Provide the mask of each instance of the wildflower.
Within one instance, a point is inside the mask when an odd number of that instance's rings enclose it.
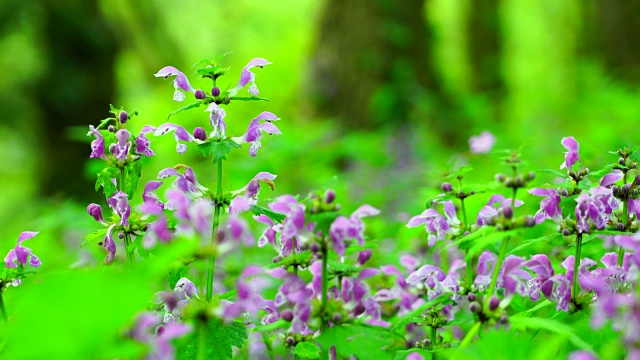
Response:
[[[181,126],[170,123],[165,123],[160,126],[155,130],[154,135],[156,136],[160,136],[172,131],[174,131],[174,137],[176,141],[176,149],[179,154],[183,154],[187,150],[187,146],[179,142],[181,141],[191,142],[196,139],[185,129]]]
[[[212,101],[205,111],[210,113],[210,121],[213,131],[209,136],[216,138],[224,138],[226,131],[226,123],[224,122],[224,118],[226,114],[225,110],[220,107],[217,103],[213,102]]]
[[[151,346],[151,350],[146,358],[152,360],[175,359],[175,350],[170,340],[181,337],[191,332],[192,329],[190,325],[175,322],[164,325],[159,325],[161,320],[156,314],[146,313],[139,316],[135,328],[131,331],[131,335],[135,340]]]
[[[378,215],[380,211],[368,205],[363,205],[353,212],[349,218],[340,215],[330,226],[330,233],[334,249],[339,256],[343,256],[346,249],[345,240],[356,238],[359,245],[364,247],[363,231],[364,233],[364,224],[361,217],[372,216]]]
[[[172,185],[172,187],[181,191],[184,193],[191,193],[198,194],[207,189],[202,186],[197,180],[193,169],[185,165],[181,165],[174,168],[166,168],[160,171],[158,175],[158,179],[163,179],[169,177],[176,177]],[[175,168],[184,168],[184,175],[178,172]]]
[[[536,212],[535,217],[536,224],[541,224],[547,219],[553,219],[560,220],[562,216],[561,210],[559,206],[561,199],[560,197],[554,189],[534,188],[528,191],[530,194],[538,196],[544,196],[545,198],[540,203],[540,209]]]
[[[136,147],[135,149],[136,153],[146,156],[151,156],[155,155],[154,151],[150,147],[150,141],[146,138],[146,134],[151,132],[155,132],[156,128],[148,125],[145,125],[138,136],[135,140]]]
[[[239,145],[247,142],[250,143],[249,152],[251,156],[256,156],[258,150],[261,146],[262,131],[266,132],[271,135],[276,134],[281,134],[281,132],[272,122],[280,119],[275,114],[268,112],[263,112],[250,122],[248,128],[243,136],[234,138],[234,139]]]
[[[490,152],[492,148],[496,141],[495,136],[491,132],[484,130],[480,135],[476,136],[472,136],[469,140],[470,150],[472,154],[485,154]]]
[[[575,199],[578,204],[575,209],[575,214],[577,222],[577,227],[578,233],[588,233],[590,226],[587,220],[591,219],[591,220],[598,230],[600,230],[604,228],[607,222],[608,218],[605,213],[605,207],[601,201],[596,202],[585,192]],[[597,206],[602,205],[604,206]]]
[[[565,169],[570,170],[573,165],[579,160],[578,149],[579,151],[579,145],[577,141],[572,137],[565,137],[561,140],[561,144],[568,150],[565,154],[565,162],[561,164],[560,169]]]
[[[97,204],[93,203],[90,203],[87,208],[87,212],[97,221],[102,223],[106,225],[106,223],[104,220],[101,208],[101,206]]]
[[[252,68],[257,67],[263,68],[263,67],[272,63],[265,59],[261,58],[254,58],[243,68],[239,82],[237,86],[236,85],[236,90],[244,87],[250,82],[252,83],[248,89],[249,93],[254,96],[259,96],[259,91],[255,82],[255,74],[250,71]]]
[[[102,243],[102,247],[106,249],[108,253],[103,263],[107,265],[111,264],[115,258],[116,248],[115,242],[113,240],[113,228],[115,227],[115,223],[108,228],[104,241]]]
[[[482,226],[486,224],[488,220],[497,216],[498,214],[498,209],[502,209],[504,211],[509,211],[505,209],[511,209],[512,205],[517,208],[525,203],[516,199],[514,203],[513,198],[505,198],[501,194],[497,194],[492,196],[486,205],[479,211],[476,223],[478,226]]]
[[[107,199],[107,201],[116,214],[121,218],[119,225],[129,226],[129,219],[131,211],[131,208],[128,202],[128,195],[122,191],[118,191],[111,197]]]
[[[91,152],[90,158],[96,158],[107,159],[104,150],[104,139],[99,131],[91,124],[89,127],[90,131],[86,136],[93,135],[97,138],[91,142],[92,154]]]
[[[555,273],[547,256],[542,254],[532,255],[530,260],[523,263],[524,266],[529,268],[532,271],[537,274],[534,278],[529,281],[529,293],[531,301],[535,301],[539,300],[541,291],[548,299],[550,297],[553,289],[553,283],[550,279]]]
[[[614,169],[612,172],[606,175],[602,178],[600,182],[600,186],[605,187],[607,187],[613,184],[619,180],[623,178],[624,175],[622,171],[618,169]]]
[[[170,76],[177,76],[172,82],[174,86],[175,90],[173,100],[180,102],[184,100],[186,96],[181,90],[187,92],[195,92],[194,88],[190,84],[187,78],[184,74],[174,67],[170,66],[166,66],[158,71],[159,72],[153,75],[156,77],[162,77],[166,78]]]
[[[454,205],[451,201],[444,201],[446,217],[437,212],[435,209],[428,209],[424,211],[419,215],[412,217],[406,226],[410,228],[424,224],[428,234],[428,246],[434,246],[436,242],[444,240],[447,233],[452,234],[457,234],[459,230],[457,226],[461,223],[457,218]]]
[[[38,234],[38,232],[31,232],[28,231],[20,233],[18,241],[16,247],[10,250],[4,260],[6,268],[17,268],[19,264],[25,266],[29,259],[29,265],[33,267],[38,267],[41,263],[40,259],[34,254],[31,249],[20,245],[25,241],[32,238]]]

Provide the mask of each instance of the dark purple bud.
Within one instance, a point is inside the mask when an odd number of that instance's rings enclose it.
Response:
[[[630,188],[628,184],[624,184],[621,188],[621,190],[622,194],[626,196],[627,194],[628,196],[629,192]]]
[[[319,252],[320,250],[320,246],[319,244],[314,242],[314,243],[311,244],[310,247],[309,246],[311,252],[314,253],[314,254]]]
[[[571,231],[569,229],[565,228],[562,230],[562,234],[565,236],[569,236],[571,235]]]
[[[494,295],[494,296],[491,297],[489,301],[489,310],[492,311],[496,310],[498,307],[500,303],[500,302],[499,298]]]
[[[363,304],[362,305],[361,303],[357,305],[353,311],[354,315],[357,316],[358,316],[366,311],[366,309]]]
[[[472,302],[476,300],[476,297],[474,293],[469,293],[468,298],[469,301]]]
[[[211,93],[213,97],[218,97],[220,94],[221,93],[219,88],[217,87],[213,87]]]
[[[477,313],[480,309],[480,305],[479,303],[474,301],[475,302],[471,302],[469,306],[469,311],[473,313]]]
[[[614,196],[618,196],[620,193],[620,187],[614,185],[613,187],[612,185],[612,192]]]
[[[155,333],[157,337],[161,336],[165,331],[165,327],[163,325],[159,325],[156,329]]]
[[[359,252],[358,257],[357,263],[361,266],[365,264],[371,257],[372,255],[372,251],[368,249],[369,250],[364,250]]]
[[[291,322],[294,316],[293,312],[291,310],[287,309],[286,309],[281,312],[281,318],[286,321],[289,322]]]
[[[201,127],[196,127],[194,130],[193,134],[196,139],[203,141],[205,141],[207,137],[206,134],[205,130]]]
[[[505,175],[500,173],[495,175],[495,179],[499,182],[504,182],[505,180]]]
[[[625,229],[625,225],[622,223],[617,223],[616,225],[616,229],[619,231],[624,231]]]
[[[635,186],[636,185],[640,185],[640,175],[637,175],[634,181]]]
[[[217,233],[216,234],[216,239],[217,243],[222,243],[226,240],[227,234],[223,229],[218,229]]]
[[[274,257],[272,261],[273,263],[277,263],[281,261],[282,259],[282,257],[278,255],[279,256]]]
[[[118,234],[118,238],[123,239],[125,235],[123,235],[125,234],[121,232],[119,233]]]
[[[424,348],[429,348],[433,345],[432,344],[431,340],[427,338],[428,339],[424,339],[422,343]]]
[[[515,181],[516,181],[516,186],[521,187],[523,187],[525,184],[524,180],[521,174],[518,174]]]
[[[507,219],[511,219],[513,216],[513,210],[510,206],[506,206],[508,207],[503,208],[503,216]]]
[[[626,161],[625,160],[624,158],[619,158],[618,163],[619,164],[623,166],[624,166]]]
[[[452,185],[450,183],[446,182],[444,182],[441,187],[443,191],[447,192],[451,192],[452,190]]]
[[[201,100],[206,98],[206,94],[203,90],[199,89],[197,89],[194,93],[196,99],[197,99]]]
[[[128,121],[129,117],[126,111],[121,111],[119,114],[119,120],[121,124],[125,124]]]
[[[569,195],[568,189],[564,188],[560,190],[560,195],[563,197],[568,197]]]
[[[528,180],[533,180],[535,177],[535,173],[533,172],[529,172],[528,175]]]
[[[107,129],[108,129],[109,132],[115,132],[115,127],[113,125],[109,125]]]
[[[340,323],[342,319],[342,315],[338,313],[335,313],[332,318],[332,322],[335,324],[336,324]]]
[[[291,347],[292,346],[295,344],[295,339],[293,337],[289,336],[290,337],[287,337],[285,341],[287,345]]]
[[[509,324],[508,323],[508,319],[507,315],[502,315],[499,320],[499,323],[503,325]]]
[[[334,190],[330,189],[326,191],[325,191],[324,195],[324,199],[323,199],[326,204],[332,204],[335,199],[336,195]]]
[[[532,227],[536,225],[536,223],[535,218],[529,215],[528,214],[525,218],[525,227]]]
[[[101,209],[100,205],[93,203],[88,205],[87,210],[88,212],[96,221],[103,222],[104,220]]]

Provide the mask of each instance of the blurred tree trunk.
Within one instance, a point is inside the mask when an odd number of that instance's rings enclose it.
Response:
[[[500,0],[474,0],[469,3],[467,32],[468,53],[472,72],[471,87],[474,92],[481,93],[489,95],[492,101],[498,99],[503,90],[504,85],[501,73],[501,35],[499,11]]]
[[[608,73],[619,79],[624,80],[635,85],[640,81],[640,26],[640,0],[621,1],[601,0],[591,0],[583,3],[583,13],[584,43],[587,53],[603,61],[608,69]]]
[[[114,62],[117,51],[115,40],[99,13],[96,0],[88,1],[57,0],[41,2],[46,13],[46,20],[42,27],[46,54],[49,59],[49,67],[46,75],[42,77],[35,90],[43,121],[41,129],[43,155],[42,184],[41,191],[46,195],[61,193],[78,197],[87,197],[93,194],[92,180],[86,180],[82,166],[88,158],[90,151],[89,144],[69,141],[69,128],[78,126],[85,127],[109,116],[109,104],[115,90],[114,75]]]
[[[399,3],[388,0],[327,0],[319,27],[319,36],[312,61],[310,86],[312,87],[314,116],[337,118],[346,129],[368,129],[381,125],[397,127],[407,123],[420,106],[426,104],[428,120],[419,115],[421,121],[429,121],[444,143],[453,144],[459,141],[455,127],[451,125],[449,115],[453,114],[445,109],[451,109],[451,103],[443,93],[441,85],[435,73],[430,50],[430,32],[425,21],[424,0],[405,0]]]

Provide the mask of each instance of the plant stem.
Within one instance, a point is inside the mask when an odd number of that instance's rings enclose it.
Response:
[[[220,219],[220,214],[221,210],[224,205],[222,199],[222,159],[217,160],[217,191],[214,204],[214,216],[212,228],[211,244],[215,246],[216,234]],[[207,275],[206,292],[206,298],[209,302],[212,299],[214,279],[215,263],[215,254],[211,254],[209,258]]]
[[[435,327],[430,327],[430,338],[432,346],[436,346],[437,331]],[[436,354],[435,352],[431,352],[431,358],[432,360],[436,360]]]
[[[494,294],[498,277],[499,275],[502,264],[508,248],[509,236],[503,240],[501,246],[500,251],[494,270],[489,290],[487,293],[487,305],[489,300]]]
[[[0,288],[0,310],[2,314],[3,321],[6,323],[8,322],[8,317],[4,302],[2,290]],[[4,285],[2,281],[0,284]]]
[[[129,233],[125,229],[124,236],[124,240],[125,252],[131,267],[133,267],[135,263],[135,257],[133,253],[129,249],[131,242],[131,238]],[[119,191],[124,192],[124,186],[126,179],[126,175],[123,167],[120,170],[120,177],[117,182],[117,186]],[[127,194],[129,201],[132,194]]]
[[[481,327],[482,323],[483,322],[477,321],[474,325],[466,335],[463,339],[460,344],[459,349],[461,349],[467,346],[471,343],[473,339],[479,331]]]
[[[206,322],[199,322],[198,331],[198,348],[196,358],[198,360],[205,360],[206,358],[206,350],[207,346],[206,341],[206,326],[207,326]]]
[[[321,335],[324,334],[326,328],[325,315],[327,305],[328,297],[328,260],[327,241],[324,241],[322,247],[322,283],[321,306],[320,318],[321,322]],[[328,348],[322,346],[321,357],[323,360],[328,359]]]
[[[576,248],[574,260],[573,288],[572,297],[573,304],[577,304],[576,300],[579,289],[578,273],[581,260],[582,233],[578,233],[576,239]]]
[[[272,344],[267,335],[264,331],[262,334],[263,341],[267,350],[270,360],[274,360],[276,359],[274,354],[273,351]]]
[[[466,210],[465,206],[464,199],[460,199],[461,205],[461,213],[462,211],[464,225],[463,226],[463,233],[469,228],[469,224],[467,222],[467,217]]]
[[[623,213],[624,227],[625,231],[628,231],[627,227],[629,216],[628,202],[629,198],[627,194],[623,200]],[[618,253],[618,266],[622,266],[623,262],[624,254],[624,249],[620,246]],[[627,172],[624,172],[623,179],[623,184],[626,184],[627,180]]]

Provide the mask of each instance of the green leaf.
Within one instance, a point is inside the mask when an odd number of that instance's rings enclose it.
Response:
[[[577,204],[576,199],[579,195],[572,195],[570,196],[562,199],[560,202],[559,206],[561,210],[563,217],[570,216],[575,217],[575,209]]]
[[[128,195],[130,200],[132,199],[134,194],[137,189],[138,182],[141,176],[142,165],[140,161],[136,161],[126,165],[124,169],[125,175],[124,190]]]
[[[286,216],[286,215],[275,212],[267,208],[262,207],[257,205],[252,205],[250,208],[251,212],[255,215],[265,215],[271,219],[273,221],[277,223],[281,223]]]
[[[546,330],[561,335],[566,336],[569,341],[578,348],[590,351],[593,351],[592,346],[576,335],[572,327],[556,320],[541,318],[533,318],[521,316],[513,316],[509,318],[509,323],[513,330]]]
[[[175,111],[170,113],[167,118],[167,120],[173,115],[180,112],[191,109],[200,107],[204,102],[204,100],[197,100],[197,101],[181,108]]]
[[[553,244],[557,240],[562,239],[563,235],[559,233],[549,235],[545,236],[535,239],[529,240],[517,246],[507,253],[509,254],[515,254],[520,251],[530,246],[540,243],[548,243]]]
[[[212,160],[215,164],[219,159],[226,160],[226,155],[231,152],[232,149],[237,148],[241,146],[234,141],[230,139],[226,139],[219,141],[214,141],[201,144],[197,144],[196,151],[203,154],[203,156],[208,157],[212,157]]]
[[[266,98],[259,97],[253,96],[231,96],[230,99],[232,101],[236,100],[239,101],[265,101],[269,102],[270,100]]]
[[[483,237],[478,238],[471,246],[466,252],[465,257],[466,261],[468,261],[473,257],[478,254],[484,251],[489,247],[512,236],[521,231],[521,229],[513,229],[505,231],[496,231]]]
[[[225,324],[221,319],[213,318],[204,326],[200,326],[192,333],[182,341],[178,341],[177,350],[177,359],[189,360],[198,358],[207,359],[225,360],[232,358],[233,354],[232,347],[241,348],[247,338],[246,326],[239,322],[233,322],[229,324]],[[200,341],[204,341],[204,347],[205,352],[204,356],[198,353]]]
[[[83,246],[89,242],[93,241],[97,239],[101,239],[105,237],[107,230],[108,229],[101,229],[94,231],[84,237],[81,246]]]
[[[296,346],[292,352],[292,354],[303,358],[314,359],[320,358],[320,353],[321,349],[313,342],[299,342]]]
[[[465,165],[461,167],[454,172],[445,177],[444,179],[458,178],[462,178],[465,174],[473,170],[473,168],[469,165]]]
[[[254,328],[253,331],[256,332],[264,333],[269,332],[280,329],[288,328],[290,326],[290,322],[285,321],[285,320],[280,319],[276,321],[275,322],[264,325],[259,325]]]
[[[547,299],[543,300],[543,301],[532,308],[526,310],[515,315],[513,316],[523,316],[532,314],[534,312],[550,305],[551,305],[555,304]]]
[[[324,234],[329,234],[329,230],[332,223],[340,216],[340,212],[322,212],[324,213],[314,214],[310,216],[310,220],[316,224],[316,231],[320,231]]]
[[[566,178],[567,176],[567,174],[557,170],[551,169],[542,169],[534,171],[537,173],[548,173],[556,176],[562,178]]]
[[[382,327],[377,327],[358,324],[345,324],[327,329],[317,338],[317,342],[324,348],[328,348],[335,346],[338,356],[348,357],[354,355],[359,359],[372,359],[383,360],[392,358],[391,354],[385,351],[386,347],[391,345],[388,330]]]
[[[98,191],[102,186],[105,197],[111,197],[115,193],[116,189],[116,185],[114,185],[111,179],[115,178],[117,179],[120,173],[120,169],[113,167],[105,167],[97,176],[97,180],[95,186],[95,190]]]
[[[419,316],[426,310],[438,306],[444,306],[453,302],[450,298],[450,294],[444,294],[430,301],[425,303],[412,311],[397,319],[391,328],[391,332],[394,332],[410,323],[414,322],[413,319]]]
[[[175,268],[172,268],[169,272],[168,279],[169,287],[170,289],[174,289],[177,283],[181,278],[186,276],[188,274],[189,268],[186,264]]]

